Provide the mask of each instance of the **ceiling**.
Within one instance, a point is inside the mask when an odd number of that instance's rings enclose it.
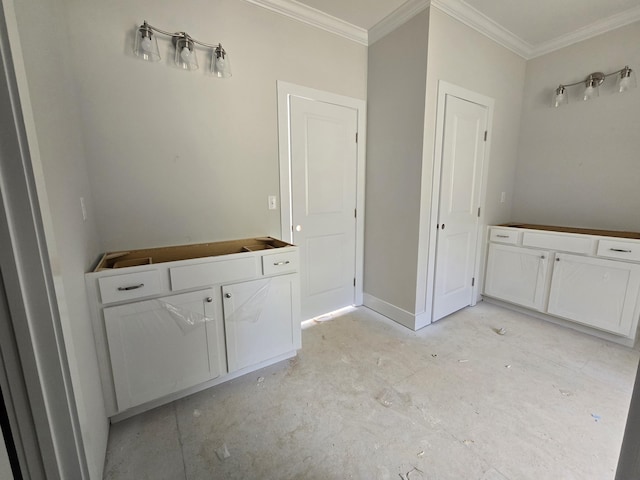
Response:
[[[431,0],[432,4],[451,14],[461,13],[461,19],[473,17],[472,24],[483,24],[493,31],[501,30],[499,35],[520,44],[520,49],[532,51],[534,57],[536,51],[549,50],[586,38],[640,19],[640,0],[439,0]],[[428,0],[298,0],[298,2],[365,30],[375,29],[403,11],[407,11],[419,4],[428,5]]]

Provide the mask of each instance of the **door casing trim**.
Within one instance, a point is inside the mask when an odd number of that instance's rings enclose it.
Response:
[[[293,237],[291,175],[291,141],[289,137],[290,117],[290,97],[297,97],[342,106],[356,110],[357,116],[358,141],[357,146],[356,203],[357,215],[356,219],[355,286],[354,305],[359,306],[363,304],[363,278],[364,244],[365,195],[366,141],[366,101],[277,80],[279,168],[280,188],[281,239],[292,243]]]

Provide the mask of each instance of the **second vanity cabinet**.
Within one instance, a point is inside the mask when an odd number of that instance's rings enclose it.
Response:
[[[540,310],[544,310],[545,291],[549,275],[549,264],[550,252],[514,246],[490,243],[487,264],[487,273],[485,285],[485,294],[499,298],[529,308]]]
[[[571,229],[561,228],[555,232],[552,227],[528,225],[511,227],[505,226],[490,227],[484,295],[548,315],[573,322],[611,334],[608,338],[629,345],[634,344],[640,313],[640,235],[621,231],[622,237],[615,237],[617,232]]]
[[[556,253],[547,312],[554,315],[572,320],[609,332],[626,336],[630,335],[633,325],[637,320],[635,312],[640,290],[640,266],[624,262],[559,253]]]
[[[109,253],[105,254],[94,271],[86,274],[85,278],[91,310],[105,403],[109,416],[117,420],[293,356],[301,346],[299,277],[297,247],[275,239],[266,237],[233,241]]]

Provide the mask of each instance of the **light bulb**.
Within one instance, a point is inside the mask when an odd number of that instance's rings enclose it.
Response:
[[[191,52],[188,47],[186,47],[186,46],[182,48],[180,55],[181,59],[187,64],[191,64],[192,62],[191,56]]]
[[[150,53],[152,50],[152,43],[150,37],[144,37],[141,42],[141,47],[143,51]]]
[[[627,77],[622,78],[619,83],[619,92],[621,93],[626,91],[630,89],[631,85],[631,79],[628,75]]]
[[[595,89],[594,88],[592,85],[589,85],[585,90],[583,99],[586,101],[591,99],[593,98]]]

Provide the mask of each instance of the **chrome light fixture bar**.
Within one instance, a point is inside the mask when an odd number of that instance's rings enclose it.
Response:
[[[135,55],[146,61],[159,62],[161,59],[155,34],[160,34],[171,37],[175,49],[174,62],[178,68],[191,71],[199,69],[195,46],[199,45],[208,48],[211,56],[210,73],[219,78],[226,78],[231,76],[229,56],[220,43],[216,45],[205,43],[195,39],[185,32],[169,32],[150,25],[146,20],[143,24],[137,29],[134,48]]]
[[[621,93],[636,87],[636,80],[634,71],[626,65],[625,67],[617,71],[609,73],[597,72],[592,73],[583,81],[566,84],[560,84],[554,93],[552,103],[553,107],[558,107],[562,105],[568,104],[568,96],[567,87],[572,87],[578,85],[584,85],[582,100],[587,101],[599,96],[599,88],[604,82],[606,78],[617,74],[617,91]]]

